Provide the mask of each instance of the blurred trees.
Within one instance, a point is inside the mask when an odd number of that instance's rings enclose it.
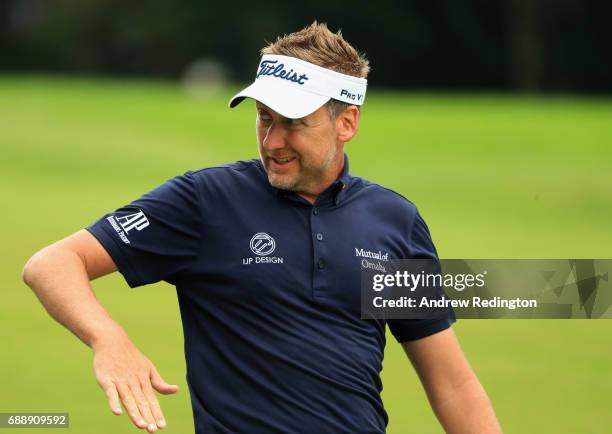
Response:
[[[229,2],[151,0],[126,2],[117,0],[2,0],[0,6],[0,69],[4,71],[36,71],[72,73],[179,77],[189,64],[199,58],[217,59],[229,67],[234,79],[246,81],[252,79],[261,46],[278,35],[299,29],[316,19],[328,23],[333,30],[341,28],[347,39],[370,58],[373,68],[371,78],[375,85],[420,88],[473,89],[520,89],[535,91],[612,92],[611,60],[612,28],[605,22],[612,14],[612,2],[601,0],[508,0],[491,2],[486,0],[440,0],[433,2],[410,0],[391,0],[339,2],[316,0],[305,2],[277,2],[236,0]]]

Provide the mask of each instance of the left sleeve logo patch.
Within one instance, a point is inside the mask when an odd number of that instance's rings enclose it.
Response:
[[[150,224],[146,216],[142,210],[137,210],[139,212],[120,217],[111,216],[107,217],[107,220],[117,233],[123,242],[127,244],[130,244],[127,234],[132,230],[141,231],[150,225]]]

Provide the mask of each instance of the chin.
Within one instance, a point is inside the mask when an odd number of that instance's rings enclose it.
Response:
[[[284,190],[288,190],[292,191],[296,189],[297,184],[296,180],[284,176],[280,176],[273,174],[268,174],[268,179],[271,185],[276,188]]]

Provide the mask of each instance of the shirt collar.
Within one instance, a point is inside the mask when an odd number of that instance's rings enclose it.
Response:
[[[337,181],[341,182],[344,186],[344,188],[347,188],[349,184],[350,180],[349,167],[349,161],[348,156],[345,152],[344,157],[344,165],[342,171],[339,176]]]
[[[344,154],[344,165],[342,171],[336,181],[317,198],[317,202],[320,197],[329,191],[332,200],[334,205],[338,205],[345,197],[350,184],[349,164],[349,160],[347,154]]]

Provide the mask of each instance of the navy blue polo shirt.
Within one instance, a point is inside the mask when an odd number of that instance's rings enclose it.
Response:
[[[380,395],[382,387],[380,378],[385,342],[385,323],[399,342],[418,339],[448,328],[455,318],[428,320],[360,320],[360,283],[363,259],[374,254],[387,255],[388,259],[437,257],[427,226],[412,203],[394,192],[349,173],[347,157],[339,179],[318,197],[314,206],[293,192],[278,190],[270,185],[260,160],[244,161],[185,173],[170,180],[135,201],[107,215],[87,228],[104,246],[131,288],[163,280],[176,286],[184,332],[187,376],[197,433],[384,433],[388,419]]]

